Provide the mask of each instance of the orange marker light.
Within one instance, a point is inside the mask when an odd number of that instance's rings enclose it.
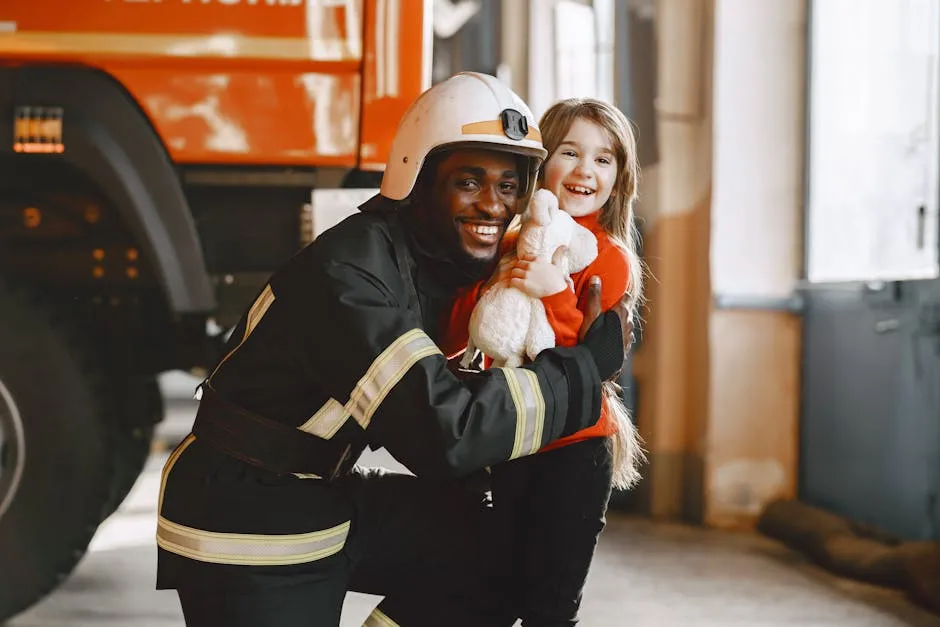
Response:
[[[84,218],[88,223],[93,224],[98,222],[100,218],[100,208],[96,205],[90,205],[85,208],[84,213]]]
[[[28,228],[36,228],[41,225],[42,217],[40,210],[34,207],[29,207],[23,210],[23,219],[24,225]]]

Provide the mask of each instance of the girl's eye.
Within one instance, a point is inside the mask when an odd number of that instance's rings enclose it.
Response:
[[[574,151],[570,150],[565,150],[560,153],[564,156],[573,157],[577,157],[577,155]]]
[[[597,161],[605,165],[609,165],[612,161],[608,158],[606,157],[600,157]]]

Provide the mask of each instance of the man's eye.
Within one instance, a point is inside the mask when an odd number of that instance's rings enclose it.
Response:
[[[458,180],[457,185],[460,189],[469,190],[473,190],[478,188],[479,186],[476,180],[471,178],[466,179]]]
[[[515,193],[518,189],[518,184],[511,182],[501,183],[500,187],[501,191],[505,193]]]

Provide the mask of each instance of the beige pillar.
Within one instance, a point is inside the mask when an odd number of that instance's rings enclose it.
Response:
[[[656,9],[658,48],[658,92],[656,101],[660,162],[642,184],[645,226],[644,252],[653,278],[646,283],[649,301],[643,346],[635,358],[635,372],[641,391],[638,422],[650,453],[650,467],[644,489],[651,514],[658,517],[698,517],[701,476],[701,456],[696,454],[700,440],[697,426],[705,411],[707,399],[704,388],[707,350],[705,325],[709,299],[708,276],[708,214],[710,197],[711,151],[710,72],[712,0],[657,0]],[[651,197],[655,198],[655,208],[649,206]]]
[[[529,79],[528,69],[529,39],[529,3],[524,1],[500,2],[500,13],[501,33],[500,42],[502,59],[500,70],[508,75],[508,82],[511,87],[523,100],[527,100]]]
[[[790,297],[800,268],[802,172],[805,0],[657,0],[658,62],[657,124],[660,159],[641,192],[656,205],[645,207],[646,229],[645,252],[651,271],[645,342],[636,359],[636,374],[641,387],[639,424],[651,455],[645,490],[651,514],[658,517],[681,517],[722,526],[748,526],[769,498],[795,492],[800,326],[794,313],[775,310]]]

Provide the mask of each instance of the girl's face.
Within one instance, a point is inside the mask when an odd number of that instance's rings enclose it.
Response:
[[[546,163],[542,185],[555,194],[562,209],[574,217],[589,215],[601,209],[609,198],[616,180],[617,168],[615,153],[608,133],[600,126],[583,118],[576,118],[572,124],[565,138]]]

